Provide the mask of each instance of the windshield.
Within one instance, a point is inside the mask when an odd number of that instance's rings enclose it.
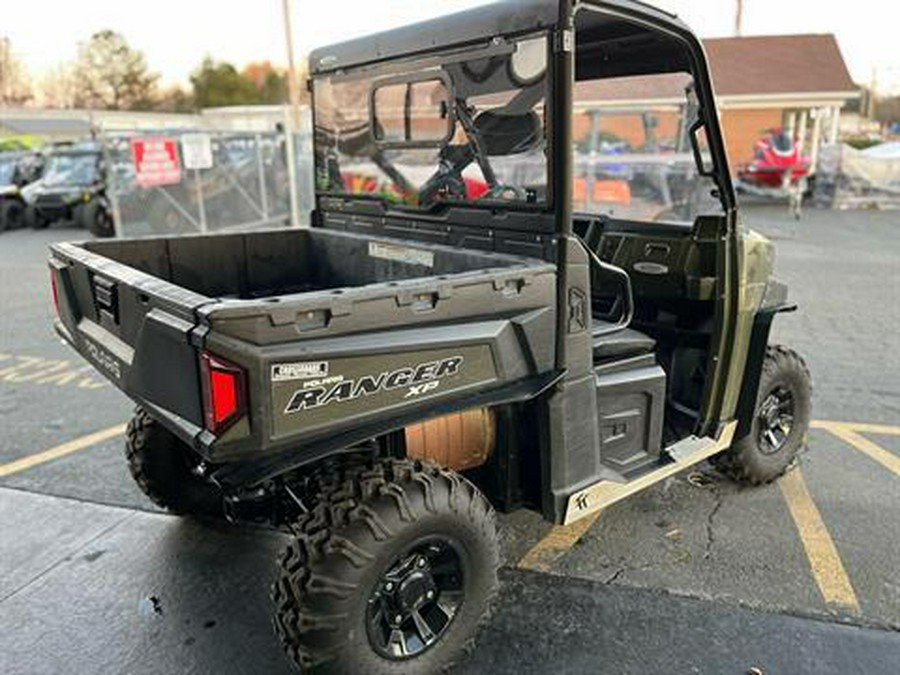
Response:
[[[59,154],[50,157],[43,181],[47,186],[60,185],[90,185],[98,179],[98,157],[93,154]]]
[[[16,171],[17,162],[15,158],[0,158],[0,186],[10,185],[14,182],[14,178]]]
[[[316,185],[319,194],[360,197],[420,209],[432,209],[446,204],[469,205],[499,201],[520,205],[546,205],[547,168],[545,122],[547,39],[535,36],[510,43],[495,41],[475,52],[450,57],[436,65],[433,59],[416,68],[400,70],[395,66],[379,73],[341,74],[319,78],[314,84]]]
[[[713,194],[716,184],[709,174],[711,162],[705,129],[698,121],[699,104],[694,93],[693,77],[686,73],[653,73],[644,75],[578,81],[575,86],[573,131],[575,176],[573,194],[574,210],[587,214],[599,214],[625,220],[680,223],[693,223],[698,215],[722,214],[721,202]]]

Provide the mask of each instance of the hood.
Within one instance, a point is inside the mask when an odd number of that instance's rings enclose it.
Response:
[[[65,185],[53,186],[47,186],[40,182],[36,182],[28,185],[20,190],[20,194],[27,203],[32,204],[44,196],[53,196],[62,198],[63,201],[68,202],[81,200],[86,192],[90,192],[90,188],[86,186]]]

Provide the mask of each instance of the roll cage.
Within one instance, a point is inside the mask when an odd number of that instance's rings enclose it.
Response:
[[[683,22],[673,15],[634,0],[600,0],[573,2],[554,0],[509,0],[314,51],[310,56],[311,80],[324,76],[364,71],[386,73],[414,63],[418,68],[442,63],[464,50],[494,46],[507,39],[544,32],[547,36],[549,87],[546,115],[548,166],[547,203],[537,210],[524,204],[504,204],[506,227],[557,235],[571,233],[571,187],[573,179],[571,137],[572,94],[575,80],[682,71],[692,73],[699,110],[698,124],[706,128],[711,164],[704,173],[714,180],[726,215],[734,210],[735,198],[715,106],[711,81],[700,42]],[[334,202],[327,193],[317,198],[317,210],[331,209],[383,216],[395,209],[344,197]],[[468,221],[452,208],[437,219],[440,227]],[[514,216],[518,210],[539,211],[553,219],[534,217],[519,219]],[[403,212],[401,217],[417,219],[426,230],[433,217]],[[463,207],[483,211],[481,221],[492,218],[491,208]]]
[[[599,267],[574,226],[573,192],[574,172],[573,104],[575,81],[667,73],[686,72],[691,74],[698,118],[690,133],[700,174],[714,181],[722,214],[698,219],[681,230],[687,235],[722,243],[716,248],[715,307],[703,398],[695,431],[699,435],[713,434],[720,423],[732,364],[738,315],[740,280],[736,203],[714,99],[713,88],[702,45],[690,29],[675,16],[633,0],[511,0],[505,1],[314,51],[309,58],[313,84],[319,78],[365,72],[381,73],[438,64],[465,51],[502,46],[505,41],[526,35],[546,34],[548,91],[544,120],[547,161],[546,200],[541,204],[447,204],[435,211],[411,211],[401,206],[344,195],[317,193],[312,226],[352,230],[481,248],[541,258],[557,264],[557,301],[556,364],[572,380],[589,376],[583,340],[570,334],[567,322],[575,289],[591,287],[588,270]],[[622,293],[630,294],[630,286],[609,270],[599,269]],[[708,162],[702,160],[695,141],[705,131]],[[645,225],[648,236],[660,229]],[[628,229],[640,223],[618,223]],[[315,111],[315,86],[311,86]]]

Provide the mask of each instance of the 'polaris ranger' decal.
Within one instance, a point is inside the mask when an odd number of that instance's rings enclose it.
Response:
[[[93,362],[117,380],[120,380],[122,376],[120,364],[117,359],[108,352],[88,339],[83,339],[84,348]]]
[[[328,375],[329,363],[324,362],[306,362],[273,364],[271,371],[271,378],[273,382],[279,382],[312,379],[325,377]]]
[[[329,353],[315,353],[315,360],[328,363],[327,376],[283,381],[269,380],[272,438],[282,440],[294,437],[298,438],[340,425],[349,426],[400,414],[405,407],[418,407],[425,403],[455,396],[461,397],[498,382],[498,370],[490,343],[460,344],[429,348],[410,340],[395,344],[385,352],[362,352],[355,346],[350,356],[345,349],[336,355]],[[304,363],[304,354],[282,356],[268,366],[266,376],[270,374],[272,365],[295,363]]]
[[[370,396],[383,392],[407,388],[404,398],[412,398],[432,392],[438,388],[442,379],[459,373],[465,358],[458,355],[436,361],[430,361],[407,367],[403,367],[373,375],[367,375],[356,378],[342,379],[327,386],[306,386],[293,394],[284,411],[287,414],[318,408],[336,402],[342,402]],[[307,383],[325,385],[325,382]],[[335,376],[331,380],[339,378]]]

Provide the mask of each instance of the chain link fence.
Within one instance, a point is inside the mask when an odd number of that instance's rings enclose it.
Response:
[[[132,152],[133,135],[104,136],[102,140],[108,168],[109,193],[119,236],[131,236],[216,231],[267,225],[291,224],[291,172],[288,165],[287,136],[281,132],[261,133],[203,132],[209,135],[212,157],[211,168],[187,169],[182,165],[179,182],[145,188],[138,184]],[[196,129],[189,132],[169,132],[156,135],[177,141],[179,158],[184,158],[183,138],[188,134],[197,135]]]

